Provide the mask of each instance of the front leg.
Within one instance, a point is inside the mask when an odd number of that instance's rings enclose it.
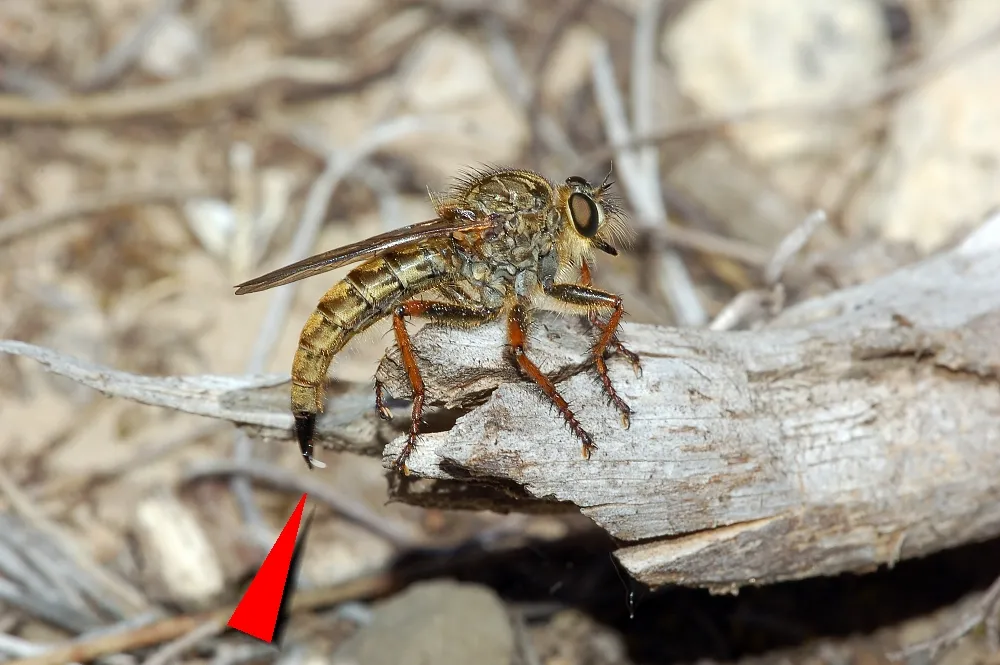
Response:
[[[623,345],[618,338],[616,330],[609,341],[609,349],[626,357],[632,365],[637,377],[641,376],[641,363],[638,355]],[[580,275],[582,285],[588,287],[592,287],[592,276],[590,267],[587,261],[583,260],[581,264]],[[603,332],[606,326],[602,324],[595,308],[591,308],[587,310],[590,323]]]
[[[566,283],[553,285],[547,289],[548,295],[564,303],[580,309],[584,309],[595,317],[598,310],[612,310],[607,325],[600,327],[601,334],[591,350],[597,373],[606,394],[611,402],[619,410],[623,427],[627,429],[630,425],[630,418],[633,412],[629,406],[618,394],[609,377],[605,356],[608,349],[617,339],[616,333],[624,312],[622,300],[620,296],[587,286]],[[638,356],[632,352],[625,350],[638,374],[640,369]]]

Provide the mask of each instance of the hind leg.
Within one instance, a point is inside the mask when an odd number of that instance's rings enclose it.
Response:
[[[405,446],[393,465],[405,474],[409,473],[406,462],[416,445],[416,440],[419,433],[426,391],[414,352],[412,342],[405,323],[406,317],[417,316],[448,326],[471,328],[485,323],[495,318],[500,311],[436,301],[413,300],[405,302],[397,307],[393,315],[393,327],[402,362],[413,391],[413,399],[410,428]],[[392,417],[384,403],[384,388],[380,381],[375,381],[376,407],[383,418]]]

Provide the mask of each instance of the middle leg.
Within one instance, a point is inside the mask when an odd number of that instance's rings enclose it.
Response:
[[[592,356],[598,376],[604,390],[610,401],[619,411],[623,427],[629,428],[632,412],[628,404],[619,396],[609,376],[606,358],[607,350],[617,341],[616,332],[624,312],[621,298],[614,294],[578,284],[563,283],[551,286],[547,291],[548,295],[568,305],[585,310],[596,317],[596,311],[600,309],[608,310],[612,312],[606,325],[598,327],[601,332],[598,339],[591,349]],[[640,371],[638,355],[626,350],[638,375]]]
[[[513,361],[522,374],[535,383],[556,407],[572,431],[581,440],[583,456],[589,459],[596,447],[591,436],[582,426],[574,415],[565,399],[558,391],[554,384],[526,354],[526,340],[527,312],[524,306],[519,303],[512,308],[508,320],[508,338]]]

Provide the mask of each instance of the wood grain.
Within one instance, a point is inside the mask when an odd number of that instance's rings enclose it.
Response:
[[[723,589],[870,568],[1000,534],[1000,349],[1000,220],[994,219],[958,248],[868,283],[789,308],[761,330],[728,332],[625,325],[621,339],[643,357],[644,375],[637,379],[624,359],[611,361],[612,378],[636,413],[627,431],[604,400],[585,354],[589,340],[581,323],[556,316],[540,318],[529,351],[574,406],[600,448],[588,462],[571,434],[531,387],[514,378],[502,353],[503,331],[496,326],[463,333],[428,327],[415,336],[430,404],[468,410],[449,429],[424,436],[409,461],[413,473],[425,479],[399,483],[394,495],[411,503],[497,509],[579,509],[624,544],[617,558],[638,580],[652,585],[683,584]],[[378,373],[397,397],[408,393],[395,352],[389,352]],[[385,449],[386,464],[398,453],[401,439]]]

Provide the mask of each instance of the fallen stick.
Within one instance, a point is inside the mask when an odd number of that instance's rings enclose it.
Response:
[[[394,477],[393,498],[418,505],[501,510],[580,510],[623,544],[616,557],[635,579],[650,585],[679,584],[731,591],[747,585],[869,569],[1000,535],[1000,345],[1000,214],[955,249],[861,285],[802,302],[756,331],[716,331],[625,325],[621,338],[643,357],[644,375],[636,379],[625,362],[611,360],[612,378],[636,412],[630,430],[622,430],[616,414],[606,406],[585,353],[590,340],[577,320],[553,316],[540,319],[528,352],[555,379],[600,447],[591,460],[581,459],[578,444],[545,403],[515,375],[503,355],[503,329],[496,325],[463,332],[428,326],[414,336],[430,404],[448,409],[433,415],[409,463],[414,479]],[[286,377],[145,377],[103,368],[21,342],[0,341],[0,351],[32,357],[51,370],[112,395],[236,422],[266,437],[290,439]],[[335,449],[382,456],[387,469],[404,442],[395,435],[406,427],[407,407],[389,424],[375,417],[370,385],[337,385],[318,424],[317,439]],[[393,348],[377,370],[394,396],[407,397],[410,390]]]
[[[600,448],[588,462],[558,415],[525,383],[516,379],[503,355],[503,330],[500,325],[459,332],[428,326],[415,337],[430,404],[467,410],[448,430],[424,435],[408,463],[417,481],[402,480],[393,491],[400,500],[437,506],[506,509],[578,508],[623,544],[616,558],[637,580],[651,585],[678,584],[734,591],[741,586],[869,569],[1000,534],[1000,248],[1000,216],[995,216],[961,246],[872,282],[798,304],[760,330],[734,332],[625,325],[621,339],[643,359],[643,376],[636,379],[625,360],[611,360],[612,379],[636,413],[626,431],[603,397],[586,354],[590,339],[575,321],[556,316],[540,319],[528,353],[553,377]],[[410,395],[395,349],[381,363],[378,375],[396,396]],[[386,447],[383,459],[387,467],[402,448],[402,436]]]

